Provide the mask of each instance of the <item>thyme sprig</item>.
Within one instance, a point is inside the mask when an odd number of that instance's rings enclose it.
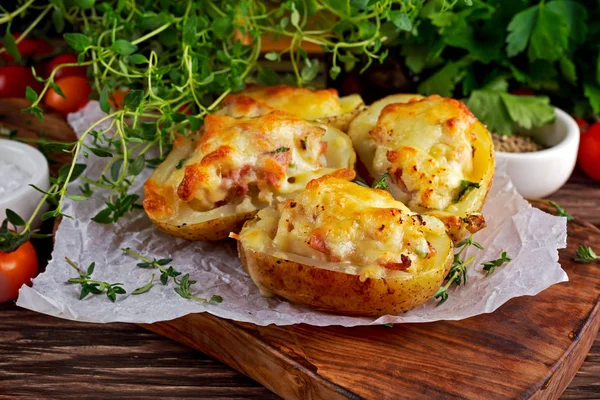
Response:
[[[496,267],[499,267],[513,260],[509,256],[508,258],[506,251],[502,250],[501,249],[501,254],[500,258],[482,263],[483,269],[483,270],[487,271],[486,276],[490,276],[494,272]]]
[[[111,302],[115,302],[118,294],[126,294],[126,290],[122,287],[123,283],[114,283],[112,284],[108,282],[90,279],[95,269],[95,262],[92,262],[85,271],[79,268],[72,260],[67,257],[65,257],[66,262],[78,272],[79,276],[78,278],[69,278],[67,282],[70,284],[78,284],[81,286],[81,290],[79,299],[82,300],[90,294],[98,295],[104,293]]]
[[[584,245],[579,245],[579,246],[576,252],[576,256],[572,259],[579,263],[589,263],[594,262],[600,260],[600,256],[596,255],[596,254],[590,246]]]
[[[448,298],[448,288],[453,284],[459,285],[467,285],[467,265],[473,262],[476,257],[472,256],[465,260],[461,258],[463,253],[468,247],[473,246],[479,249],[484,249],[479,243],[474,241],[472,235],[467,238],[459,242],[456,246],[459,250],[455,253],[452,266],[445,279],[446,283],[439,288],[434,295],[434,299],[439,299],[438,306],[444,303]]]
[[[571,221],[573,220],[573,216],[562,206],[555,202],[551,200],[541,199],[530,199],[530,201],[536,202],[540,202],[551,206],[555,209],[557,217],[558,216],[564,217],[568,220],[566,221]]]
[[[210,303],[221,303],[224,299],[220,296],[214,295],[209,299],[197,297],[191,293],[191,286],[198,282],[192,279],[191,281],[189,274],[182,275],[182,273],[176,270],[172,265],[167,268],[166,267],[172,260],[171,258],[151,259],[143,256],[129,248],[122,248],[123,252],[143,261],[135,265],[141,268],[158,269],[160,272],[160,277],[159,279],[162,285],[167,285],[170,277],[175,285],[174,290],[177,294],[184,298]],[[150,290],[154,277],[154,273],[151,282],[138,290],[141,290],[149,285],[146,291]]]
[[[389,175],[388,171],[381,176],[379,180],[373,182],[372,186],[370,186],[374,189],[387,190],[389,189],[387,182],[387,179]]]

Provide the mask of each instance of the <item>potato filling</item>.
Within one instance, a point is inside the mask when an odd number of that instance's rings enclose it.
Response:
[[[347,180],[352,171],[342,170],[337,172],[335,176],[326,176],[309,182],[305,191],[294,198],[280,205],[278,210],[273,208],[261,211],[258,215],[261,220],[257,224],[257,229],[269,227],[273,245],[277,250],[327,262],[346,263],[356,267],[368,267],[360,272],[362,276],[377,276],[381,267],[392,270],[411,272],[417,271],[420,265],[434,256],[436,251],[427,238],[436,235],[445,236],[444,224],[434,217],[421,216],[412,212],[400,202],[393,199],[389,192],[362,187]]]
[[[392,103],[382,109],[375,127],[369,133],[377,145],[373,163],[374,170],[381,174],[387,171],[394,187],[396,196],[406,202],[410,208],[418,207],[441,210],[456,202],[461,190],[461,185],[471,173],[473,169],[473,149],[472,144],[475,139],[473,127],[477,120],[462,102],[437,96],[431,96],[425,99],[415,100],[405,103]]]

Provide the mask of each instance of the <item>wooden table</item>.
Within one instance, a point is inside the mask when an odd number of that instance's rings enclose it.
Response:
[[[58,319],[21,309],[11,304],[0,305],[0,399],[31,398],[79,399],[84,396],[91,398],[147,399],[154,398],[213,398],[218,399],[253,398],[268,399],[277,397],[254,381],[201,353],[135,326],[126,324],[85,324]],[[576,172],[564,188],[551,197],[576,216],[600,227],[600,186]],[[597,338],[584,364],[563,395],[564,399],[600,398],[600,338]]]

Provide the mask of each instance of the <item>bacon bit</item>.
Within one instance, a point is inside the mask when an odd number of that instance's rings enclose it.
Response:
[[[270,153],[270,157],[275,160],[280,164],[286,167],[288,166],[292,159],[292,154],[291,150],[287,150],[289,151],[285,151],[276,153]]]
[[[324,233],[322,229],[316,228],[311,234],[309,239],[307,243],[309,246],[315,250],[328,255],[331,254],[326,242]]]
[[[386,262],[379,262],[380,265],[386,268],[394,270],[404,270],[408,269],[411,265],[411,261],[409,257],[403,254],[401,254],[401,262],[388,261]]]
[[[321,150],[320,154],[322,154],[326,153],[328,147],[328,143],[326,142],[321,142]]]

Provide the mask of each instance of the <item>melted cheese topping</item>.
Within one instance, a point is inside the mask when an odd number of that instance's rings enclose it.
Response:
[[[166,221],[192,223],[190,213],[194,211],[204,214],[213,210],[224,209],[215,215],[249,212],[269,204],[279,196],[285,196],[302,189],[310,179],[329,173],[338,168],[353,167],[355,157],[350,140],[343,133],[325,125],[307,122],[284,112],[273,112],[256,118],[235,118],[219,115],[206,116],[203,128],[196,136],[187,138],[179,137],[174,143],[172,152],[146,183],[144,206],[147,212],[159,220]]]
[[[340,115],[352,111],[362,103],[362,99],[357,95],[340,98],[336,89],[312,90],[282,85],[273,86],[249,85],[246,89],[234,94],[228,95],[222,102],[223,107],[218,113],[237,117],[262,115],[273,110],[282,110],[307,120],[313,120]]]
[[[345,267],[344,272],[358,274],[364,277],[380,278],[392,272],[414,273],[425,267],[426,263],[435,257],[436,251],[430,241],[439,244],[442,237],[444,250],[449,244],[443,223],[434,217],[422,216],[412,212],[400,202],[393,199],[388,192],[363,187],[348,181],[354,175],[353,171],[341,170],[332,175],[311,181],[304,192],[276,208],[272,207],[260,211],[258,215],[259,220],[244,228],[240,234],[241,241],[248,240],[250,247],[260,246],[260,251],[269,251],[269,246],[285,254],[285,259],[297,256]]]
[[[378,178],[385,173],[389,173],[388,181],[395,197],[405,202],[413,210],[442,210],[454,204],[461,189],[461,181],[470,179],[473,168],[473,143],[475,139],[474,126],[477,120],[463,103],[457,100],[432,96],[425,98],[418,96],[406,96],[396,99],[392,99],[382,103],[376,103],[374,109],[368,111],[368,115],[359,120],[360,116],[352,124],[350,135],[359,148],[361,140],[368,142],[369,149],[360,154],[366,153],[366,166],[374,177]]]

